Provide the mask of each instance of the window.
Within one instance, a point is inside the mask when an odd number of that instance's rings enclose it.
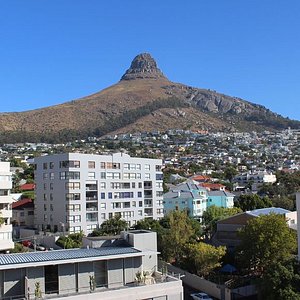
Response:
[[[106,218],[106,214],[105,213],[101,213],[101,219],[105,220]]]
[[[80,168],[80,161],[60,161],[60,168]]]
[[[54,169],[54,162],[50,162],[49,164],[49,168],[52,169]]]
[[[121,202],[114,202],[113,201],[112,206],[113,209],[120,208],[121,208]]]
[[[103,192],[99,195],[101,195],[101,199],[105,199],[105,193]]]
[[[53,190],[53,183],[51,181],[50,186],[50,190]]]
[[[162,166],[160,165],[156,165],[155,168],[156,171],[159,172],[161,171]]]
[[[106,173],[105,172],[101,172],[100,175],[101,180],[102,179],[106,179]]]
[[[80,179],[80,172],[68,171],[64,172],[60,172],[60,178],[61,180],[76,179]]]
[[[127,183],[125,182],[126,183],[120,182],[112,182],[110,185],[112,189],[130,189],[130,184],[128,181]]]
[[[95,172],[88,172],[88,179],[95,179]]]
[[[109,192],[108,195],[108,199],[112,199],[112,192]]]
[[[136,185],[135,182],[132,182],[132,188],[134,189]]]
[[[43,173],[43,179],[48,179],[48,173]]]
[[[44,204],[44,211],[47,211],[47,206],[48,205]]]
[[[123,204],[123,208],[130,208],[130,202],[124,202]]]
[[[132,201],[132,207],[136,207],[136,201]]]
[[[53,211],[53,204],[50,204],[50,211]]]
[[[158,197],[162,197],[163,195],[163,191],[156,191],[156,196]]]
[[[50,201],[53,201],[53,195],[54,194],[50,193]]]
[[[141,170],[141,164],[137,164],[136,166],[136,170]]]
[[[79,215],[74,215],[72,216],[67,216],[67,222],[76,223],[81,222],[81,216]]]
[[[106,162],[100,162],[100,167],[101,169],[105,169],[106,164],[104,163]]]
[[[101,203],[100,206],[101,209],[106,209],[106,203]]]
[[[106,179],[120,179],[120,173],[108,172],[106,174]]]
[[[48,189],[47,188],[47,184],[45,182],[43,186],[44,190]]]
[[[67,190],[80,189],[80,182],[66,182],[65,187]]]
[[[163,188],[163,183],[161,182],[156,182],[156,188]]]
[[[102,189],[106,189],[106,183],[104,182],[100,182],[100,188]]]
[[[95,161],[88,161],[88,168],[93,168],[94,170],[95,166]]]
[[[66,195],[66,199],[67,201],[74,200],[80,200],[80,193],[67,193]]]
[[[47,194],[44,194],[43,197],[44,201],[47,201]]]
[[[81,205],[79,204],[67,204],[66,206],[66,210],[69,211],[75,211],[73,212],[81,211]]]
[[[51,172],[50,175],[50,180],[54,180],[54,172]]]
[[[106,168],[109,169],[120,169],[120,163],[116,163],[108,162],[106,164]]]
[[[47,163],[43,163],[43,168],[44,170],[47,169]]]
[[[133,192],[114,192],[114,199],[130,198],[133,198]]]
[[[142,216],[143,214],[142,210],[139,210],[138,212],[138,216]]]
[[[28,216],[30,216],[34,215],[34,211],[28,211]]]
[[[149,171],[150,169],[150,165],[149,164],[145,164],[144,167],[145,170]]]
[[[150,179],[150,173],[145,173],[145,179]]]
[[[139,182],[138,184],[138,188],[142,188],[142,182]]]
[[[139,201],[139,207],[143,207],[143,202],[141,201]]]
[[[163,174],[156,174],[156,180],[163,180]]]
[[[124,171],[125,170],[129,170],[130,168],[129,169],[129,164],[128,163],[124,163],[123,166]]]
[[[69,227],[69,233],[80,233],[81,231],[81,226],[75,226],[73,227]]]
[[[139,198],[142,197],[142,191],[141,193],[139,190],[138,195]]]
[[[136,179],[141,179],[141,173],[137,173],[136,175]]]
[[[48,220],[47,219],[47,215],[45,213],[44,215],[44,221]]]

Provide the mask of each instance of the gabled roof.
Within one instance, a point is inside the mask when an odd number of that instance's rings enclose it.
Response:
[[[208,191],[208,196],[223,196],[230,197],[234,197],[235,195],[227,191],[219,190],[214,190],[212,191]]]
[[[12,209],[21,209],[27,207],[34,207],[33,200],[28,198],[23,198],[25,199],[22,199],[16,202],[12,203]]]
[[[35,184],[33,183],[26,183],[20,186],[20,190],[25,191],[31,191],[35,189]]]

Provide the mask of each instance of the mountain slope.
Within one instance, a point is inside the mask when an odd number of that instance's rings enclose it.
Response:
[[[300,122],[286,119],[270,111],[264,107],[235,97],[231,97],[209,90],[196,88],[169,81],[158,68],[153,58],[148,54],[141,54],[134,58],[129,68],[118,83],[99,92],[83,98],[58,105],[40,109],[16,113],[10,113],[0,114],[0,129],[1,135],[0,142],[37,141],[65,141],[71,138],[84,137],[88,135],[96,135],[100,136],[112,132],[126,132],[160,130],[164,130],[172,128],[189,128],[195,130],[261,130],[266,129],[271,130],[285,128],[289,126],[293,128],[300,128]]]

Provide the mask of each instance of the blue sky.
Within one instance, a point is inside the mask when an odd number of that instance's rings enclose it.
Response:
[[[23,111],[58,104],[94,93],[117,82],[128,67],[133,57],[142,52],[149,52],[156,60],[160,68],[170,80],[197,87],[213,89],[219,92],[261,104],[274,111],[290,118],[300,120],[300,0],[195,0],[185,1],[153,0],[149,1],[133,0],[128,1],[74,0],[5,0],[0,2],[0,112]]]

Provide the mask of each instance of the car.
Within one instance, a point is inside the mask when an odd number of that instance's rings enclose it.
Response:
[[[22,245],[26,247],[30,247],[32,244],[33,243],[29,240],[24,240],[23,242],[22,240]]]
[[[201,292],[197,292],[199,293],[193,293],[189,295],[191,296],[193,300],[213,300],[210,296],[205,293]]]

